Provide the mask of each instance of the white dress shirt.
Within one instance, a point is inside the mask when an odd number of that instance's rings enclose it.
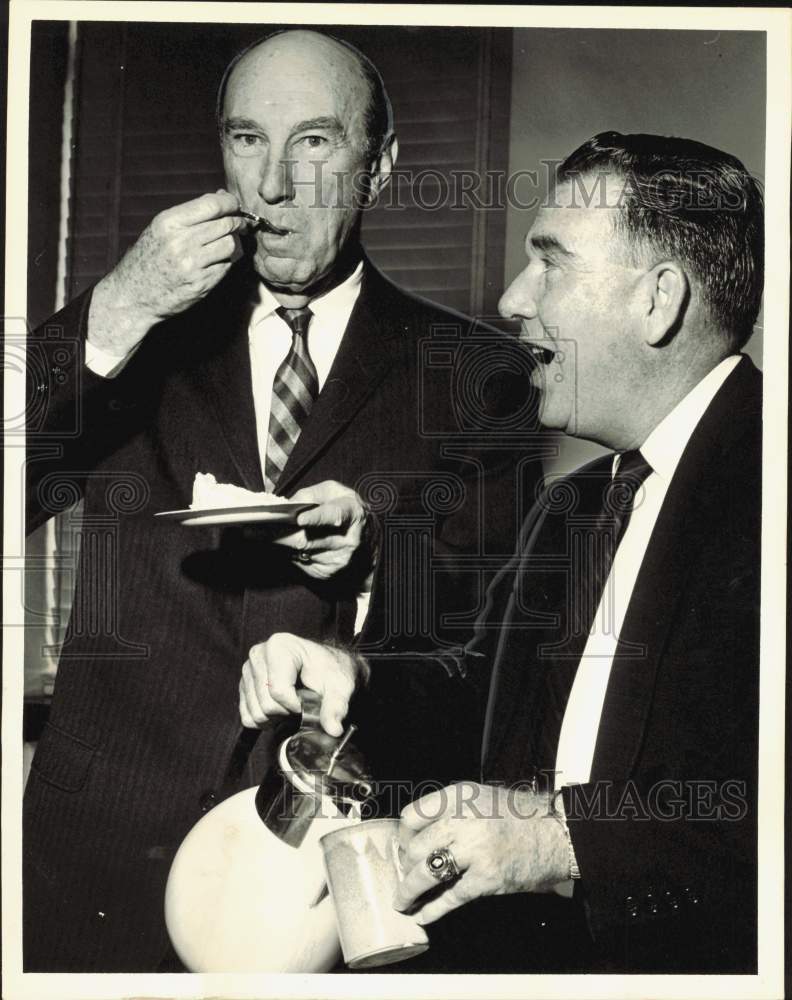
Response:
[[[616,552],[608,579],[577,670],[563,718],[556,759],[555,787],[589,782],[602,710],[614,656],[635,583],[668,488],[690,438],[716,393],[741,359],[737,356],[729,356],[708,373],[677,405],[650,434],[639,449],[653,470],[638,493],[629,522]],[[620,456],[614,455],[612,473],[616,473]]]
[[[732,356],[725,359],[705,376],[654,429],[640,447],[641,453],[652,469],[636,496],[631,515],[615,556],[574,680],[563,718],[557,751],[555,773],[555,788],[589,782],[595,747],[609,678],[622,627],[635,583],[666,494],[678,464],[692,434],[718,390],[739,362],[739,356]],[[571,898],[574,882],[568,880],[555,884],[555,893]],[[563,802],[560,795],[554,804],[565,821]],[[612,476],[616,473],[621,456],[617,454],[613,457]]]
[[[257,440],[262,473],[265,467],[272,391],[275,374],[291,348],[293,330],[276,312],[280,304],[269,289],[260,283],[258,301],[254,306],[249,322],[248,337]],[[326,381],[360,292],[363,266],[361,262],[350,276],[340,284],[314,299],[309,304],[313,315],[308,332],[308,349],[316,368],[320,392]],[[113,377],[121,372],[137,348],[122,356],[113,355],[101,350],[86,340],[85,364],[93,373],[103,377]],[[355,632],[360,632],[368,610],[370,593],[361,593],[358,598]]]

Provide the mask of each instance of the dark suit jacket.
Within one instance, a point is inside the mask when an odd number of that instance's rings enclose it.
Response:
[[[153,512],[187,508],[196,471],[213,472],[219,481],[263,490],[256,439],[247,335],[247,275],[237,268],[204,302],[152,331],[122,373],[109,381],[90,374],[81,363],[90,294],[78,298],[39,331],[31,347],[33,401],[30,408],[28,498],[32,525],[84,494],[81,562],[73,613],[59,668],[51,715],[37,750],[25,798],[25,961],[28,971],[155,971],[168,943],[162,917],[164,887],[170,861],[184,834],[216,800],[234,789],[227,778],[241,757],[237,686],[249,647],[284,629],[316,640],[352,638],[358,580],[342,573],[327,583],[310,582],[264,534],[233,528],[188,528],[156,520]],[[423,351],[429,341],[461,353],[487,335],[465,318],[403,293],[366,263],[362,288],[332,370],[288,462],[278,490],[285,494],[331,478],[357,489],[380,514],[383,552],[363,643],[380,650],[393,650],[398,633],[414,631],[409,644],[454,642],[469,629],[484,595],[486,573],[512,549],[518,523],[513,446],[458,412],[450,387],[455,357],[428,364]],[[496,423],[510,401],[490,379],[481,405]],[[263,737],[255,751],[266,765],[269,745]],[[442,626],[442,614],[462,615],[455,627]]]
[[[538,894],[485,900],[455,918],[455,937],[467,932],[469,949],[456,954],[463,968],[509,971],[549,969],[635,971],[751,971],[756,966],[756,809],[758,710],[761,474],[761,375],[745,357],[720,389],[689,441],[667,494],[636,582],[607,688],[589,783],[563,792],[573,844],[582,875],[575,892],[588,924],[587,939],[568,937],[549,944],[549,931],[560,903]],[[463,657],[438,656],[434,670],[415,671],[409,663],[375,665],[369,692],[360,699],[361,727],[400,690],[429,709],[421,716],[412,711],[406,741],[378,743],[391,754],[379,764],[389,774],[414,778],[431,752],[419,732],[431,730],[433,711],[454,701],[448,676],[458,679],[456,711],[477,723],[481,701],[487,703],[479,773],[469,760],[460,762],[457,776],[510,784],[531,780],[536,762],[532,757],[542,685],[560,663],[549,648],[565,635],[571,539],[577,521],[596,511],[600,499],[590,490],[610,464],[609,456],[575,473],[549,492],[527,520],[517,556],[492,584],[476,636]],[[485,955],[476,929],[498,928],[488,939],[500,956]]]

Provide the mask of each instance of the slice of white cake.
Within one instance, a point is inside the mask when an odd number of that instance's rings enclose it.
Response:
[[[255,492],[230,484],[218,483],[213,474],[197,473],[194,482],[192,500],[190,506],[191,510],[217,508],[255,506],[265,504],[275,504],[284,502],[284,498],[270,492]]]

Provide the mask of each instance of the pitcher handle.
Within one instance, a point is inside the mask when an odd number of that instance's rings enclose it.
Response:
[[[302,707],[301,718],[299,729],[321,729],[320,719],[321,697],[317,692],[307,688],[300,688],[297,692]]]

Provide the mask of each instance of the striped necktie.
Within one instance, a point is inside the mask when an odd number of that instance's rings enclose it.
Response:
[[[281,307],[276,312],[291,328],[293,335],[290,351],[279,367],[274,378],[269,423],[265,475],[265,486],[268,491],[274,492],[289,456],[299,436],[303,423],[308,416],[319,391],[317,372],[309,353],[307,343],[307,334],[312,315],[310,308],[288,309]]]

